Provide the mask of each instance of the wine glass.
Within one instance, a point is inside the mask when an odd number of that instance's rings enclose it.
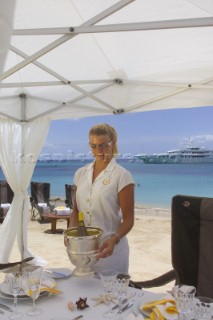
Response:
[[[177,310],[178,310],[178,319],[181,320],[185,320],[185,319],[190,312],[191,312],[193,307],[193,303],[196,291],[196,288],[192,286],[182,285],[177,285],[173,287],[172,292],[174,296],[175,301]]]
[[[122,309],[123,305],[122,304],[122,300],[126,298],[127,296],[127,290],[129,283],[130,279],[130,275],[126,273],[121,273],[123,274],[118,274],[116,280],[116,290],[118,298],[118,302],[119,306],[118,311],[118,318],[115,318],[122,320]]]
[[[22,288],[22,276],[19,274],[8,273],[5,280],[8,285],[10,291],[14,298],[14,309],[13,313],[9,316],[9,319],[19,319],[23,315],[22,313],[17,311],[18,296]]]
[[[23,269],[23,285],[27,294],[28,295],[32,298],[33,302],[33,304],[32,308],[27,311],[27,315],[34,316],[38,315],[42,313],[42,309],[37,307],[36,306],[35,302],[38,297],[40,293],[40,289],[41,283],[42,278],[43,268],[39,266],[30,266]]]
[[[194,316],[196,320],[210,320],[212,319],[213,307],[213,301],[211,298],[207,297],[197,296],[194,300],[194,305],[193,309],[194,313]]]
[[[101,279],[102,285],[106,293],[106,299],[107,299],[109,303],[106,305],[108,306],[106,311],[103,314],[103,316],[107,318],[111,318],[114,317],[114,313],[113,312],[110,308],[110,298],[112,298],[112,295],[111,295],[114,289],[116,281],[117,272],[113,270],[104,270],[99,273]]]

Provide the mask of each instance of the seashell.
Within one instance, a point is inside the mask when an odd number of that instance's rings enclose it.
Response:
[[[73,302],[71,301],[69,301],[68,304],[68,309],[72,311],[75,309],[75,306]]]

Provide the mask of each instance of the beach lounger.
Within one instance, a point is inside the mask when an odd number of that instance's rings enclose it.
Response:
[[[66,206],[71,209],[73,208],[74,200],[74,186],[75,185],[65,184],[65,193],[66,197],[65,202]]]
[[[13,199],[14,194],[12,190],[7,182],[8,181],[0,181],[0,223],[2,223],[9,209]]]
[[[171,240],[171,247],[172,263],[173,269],[158,278],[147,281],[131,281],[130,286],[141,288],[149,288],[163,285],[175,280],[175,284],[183,284],[195,286],[197,290],[197,295],[213,298],[213,262],[212,255],[213,233],[213,198],[201,197],[182,195],[175,195],[172,200],[172,212],[171,221],[172,225]]]
[[[31,205],[31,220],[35,220],[39,214],[42,221],[43,219],[44,221],[43,214],[52,212],[55,206],[55,200],[57,199],[50,199],[50,183],[42,182],[31,182],[31,195],[30,199]]]

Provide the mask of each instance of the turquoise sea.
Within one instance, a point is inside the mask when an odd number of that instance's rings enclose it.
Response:
[[[170,207],[172,197],[177,194],[181,194],[199,196],[213,197],[213,164],[147,164],[136,162],[130,162],[126,160],[116,160],[131,172],[135,180],[135,203],[145,206],[160,207]],[[56,196],[65,197],[65,183],[73,184],[73,177],[76,170],[80,167],[85,165],[87,163],[77,160],[71,160],[69,161],[64,161],[38,162],[35,169],[32,179],[32,181],[49,182],[51,185],[51,196]],[[2,172],[0,171],[0,180],[4,179]]]

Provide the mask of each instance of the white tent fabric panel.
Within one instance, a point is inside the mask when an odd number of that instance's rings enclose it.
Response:
[[[119,114],[127,112],[139,112],[172,108],[187,108],[213,105],[213,0],[106,0],[102,1],[92,0],[16,0],[13,34],[3,73],[0,73],[0,121],[1,129],[5,122],[24,125],[32,132],[37,132],[38,128],[37,123],[41,122],[44,138],[51,120],[111,114]],[[7,31],[0,27],[0,72],[8,45],[9,33],[7,15],[0,9],[0,23]],[[20,252],[23,258],[31,253],[27,246],[26,228],[20,228]],[[0,237],[5,238],[11,225],[9,221],[15,213],[10,212],[9,217],[4,224]],[[19,221],[26,221],[27,211],[20,207],[15,218]],[[37,146],[35,138],[31,138],[31,151],[37,155],[42,145]],[[12,188],[16,188],[17,180],[23,168],[18,166],[13,178],[16,183]],[[25,190],[33,169],[27,168],[27,179],[23,182]],[[17,136],[26,145],[29,138],[23,133]],[[1,156],[0,161],[5,171],[9,169]],[[10,142],[15,148],[16,138],[11,135]],[[9,260],[9,255],[3,254],[0,260]],[[4,250],[10,251],[13,240],[8,248],[5,243]],[[1,137],[2,144],[9,142]],[[26,205],[25,194],[21,201]],[[0,0],[0,5],[5,4],[5,0]],[[12,183],[12,179],[8,174],[7,179]],[[13,1],[6,3],[12,7]]]
[[[14,35],[11,41],[11,50],[6,63],[5,72],[2,77],[2,86],[1,95],[11,100],[11,95],[26,94],[27,98],[26,121],[36,118],[30,97],[38,98],[41,107],[37,109],[37,117],[46,113],[47,109],[46,102],[39,99],[50,99],[55,101],[49,111],[51,119],[70,117],[92,116],[96,114],[106,114],[119,113],[121,108],[123,112],[144,111],[158,109],[183,107],[206,106],[212,105],[213,40],[213,3],[207,0],[202,1],[196,0],[189,2],[185,0],[171,1],[167,0],[151,1],[136,0],[106,1],[102,2],[81,0],[76,1],[60,0],[55,0],[52,6],[52,0],[44,2],[40,0],[31,3],[17,0],[14,24]],[[210,18],[209,26],[188,28],[182,27],[200,18]],[[103,88],[103,81],[111,81],[111,85]],[[195,101],[194,90],[198,90],[199,99]],[[104,27],[105,32],[97,32],[97,27]],[[135,31],[134,27],[136,23],[141,23],[140,28]],[[181,93],[183,87],[187,88],[187,101],[185,93]],[[122,88],[118,83],[114,79],[122,79]],[[165,27],[168,22],[173,26],[169,30]],[[93,90],[86,86],[93,83]],[[70,32],[68,27],[73,27],[74,31]]]

